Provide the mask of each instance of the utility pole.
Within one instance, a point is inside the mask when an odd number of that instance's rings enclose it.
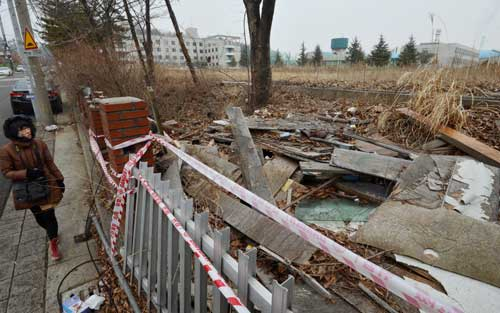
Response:
[[[33,34],[28,8],[26,0],[15,0],[15,8],[19,22],[17,26],[17,19],[11,14],[14,30],[18,27],[18,31],[13,31],[15,32],[18,44],[19,52],[26,56],[27,62],[33,76],[34,81],[35,101],[33,104],[36,113],[37,120],[44,126],[53,124],[53,115],[51,109],[48,93],[45,82],[45,76],[42,70],[41,65],[39,52],[31,53],[28,54],[24,49],[24,39],[21,33],[22,30],[28,30]],[[10,6],[14,7],[14,0],[7,0]],[[35,109],[35,102],[37,107]]]
[[[6,37],[4,29],[3,20],[2,22],[1,13],[0,15],[0,29],[2,34],[2,38],[4,42],[4,60],[7,59],[7,51],[9,47],[8,48],[8,43]],[[12,60],[10,57],[9,59],[12,71],[14,71],[14,69],[12,64]]]
[[[36,85],[28,63],[27,56],[23,53],[24,45],[23,39],[18,20],[13,0],[7,0],[8,7],[13,28],[16,41],[17,50],[23,62],[24,67],[26,75],[30,81],[33,90]],[[37,104],[37,99],[32,99],[32,105],[34,109],[35,116],[40,116],[39,108]]]

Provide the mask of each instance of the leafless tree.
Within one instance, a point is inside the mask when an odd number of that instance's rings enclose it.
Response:
[[[193,82],[198,85],[198,80],[194,67],[192,63],[191,58],[187,49],[184,41],[182,32],[180,30],[175,14],[171,5],[170,0],[165,0],[166,5],[177,37],[187,65],[190,71],[192,78]]]
[[[249,109],[254,110],[265,105],[268,101],[272,92],[272,75],[270,55],[270,37],[276,0],[243,0],[246,10],[250,39],[250,56],[251,78],[251,89],[249,103]]]
[[[153,53],[151,14],[152,4],[150,0],[144,0],[144,27],[141,26],[141,20],[138,24],[143,35],[143,45],[145,53],[145,59],[144,57],[137,33],[136,25],[128,0],[122,0],[130,30],[131,35],[138,55],[139,61],[144,72],[144,78],[146,85],[148,98],[147,100],[152,110],[153,114],[159,133],[163,133],[161,122],[158,109],[156,105],[155,80],[155,67]]]

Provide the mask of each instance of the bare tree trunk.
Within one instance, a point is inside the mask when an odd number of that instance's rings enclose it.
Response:
[[[153,53],[153,46],[151,28],[151,5],[150,0],[145,0],[145,13],[146,35],[146,40],[144,46],[146,54],[147,70],[145,74],[146,78],[146,85],[148,97],[148,102],[150,105],[153,112],[153,116],[159,133],[163,135],[163,129],[161,123],[160,115],[156,103],[156,99],[155,86],[156,82],[155,77],[155,67]]]
[[[275,0],[243,0],[246,8],[250,38],[250,49],[251,85],[252,83],[249,104],[249,109],[252,111],[265,105],[269,99],[272,92],[272,76],[270,54],[270,37],[275,5]]]
[[[165,0],[166,5],[168,9],[171,20],[173,25],[180,45],[188,67],[190,71],[194,84],[198,84],[198,79],[193,65],[188,51],[185,44],[182,33],[179,28],[177,20],[175,14],[171,5],[170,0]]]
[[[141,66],[142,66],[145,78],[146,85],[150,85],[149,80],[148,70],[143,56],[140,44],[135,27],[133,17],[131,13],[129,5],[127,0],[123,0],[123,4],[132,37]]]

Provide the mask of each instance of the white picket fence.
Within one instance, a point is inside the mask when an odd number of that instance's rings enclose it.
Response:
[[[140,286],[139,293],[144,292],[148,299],[148,303],[156,308],[158,312],[201,313],[207,312],[224,313],[231,311],[229,304],[216,287],[208,282],[207,274],[186,243],[143,186],[134,179],[132,179],[129,188],[136,188],[136,192],[127,195],[125,219],[125,229],[121,253],[125,260],[123,270],[125,274],[130,273],[130,281],[134,280]],[[147,167],[147,163],[140,162],[139,168],[134,168],[133,175],[137,178],[139,173],[145,177],[169,208],[173,208],[175,215],[215,267],[233,287],[243,304],[252,312],[277,313],[291,312],[291,306],[293,295],[294,279],[291,275],[284,283],[273,282],[270,291],[256,279],[256,269],[257,249],[254,248],[246,252],[238,251],[238,260],[234,259],[228,252],[230,248],[230,228],[209,231],[208,212],[193,215],[193,199],[187,199],[181,187],[172,187],[169,181],[161,181],[161,174],[153,173],[153,168]]]

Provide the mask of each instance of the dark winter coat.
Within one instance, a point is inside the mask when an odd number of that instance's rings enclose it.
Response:
[[[42,200],[35,203],[18,203],[14,202],[15,209],[27,209],[37,205],[56,204],[60,202],[63,195],[62,191],[58,186],[57,181],[63,181],[64,177],[54,162],[46,143],[41,140],[35,139],[28,141],[22,141],[17,138],[17,129],[9,129],[8,120],[4,126],[4,134],[12,141],[0,148],[0,169],[4,176],[14,182],[25,180],[27,173],[27,168],[39,168],[39,166],[34,148],[36,147],[40,156],[43,169],[45,175],[48,179],[50,190],[50,195],[46,200]],[[31,123],[33,139],[35,135],[35,127]]]

